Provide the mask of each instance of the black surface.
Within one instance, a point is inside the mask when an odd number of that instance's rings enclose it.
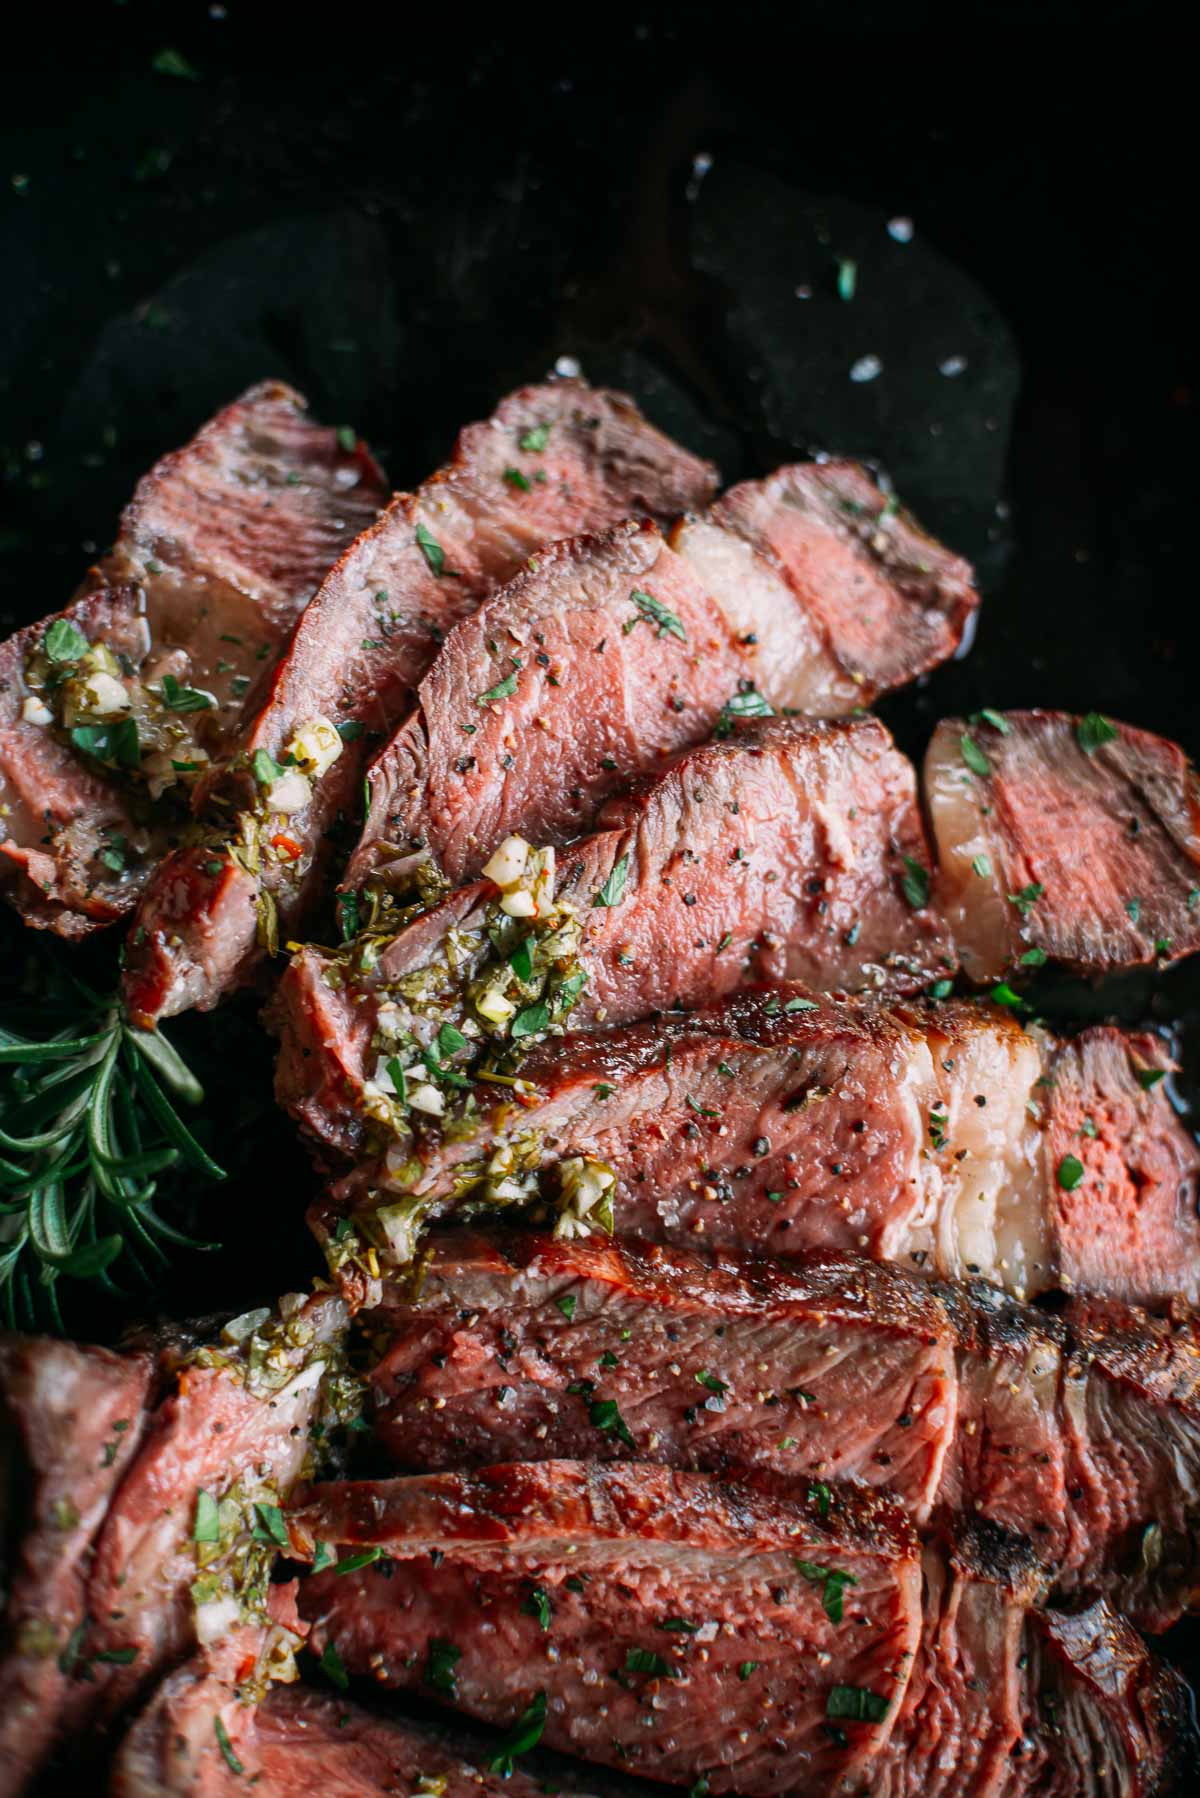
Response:
[[[977,560],[987,595],[973,652],[882,709],[906,748],[919,752],[937,715],[984,704],[1098,708],[1200,747],[1190,626],[1197,607],[1187,533],[1195,504],[1191,127],[1185,56],[1139,49],[1145,18],[1131,8],[1090,16],[1085,40],[1067,9],[1014,32],[1012,9],[975,8],[973,42],[897,30],[891,14],[859,8],[838,35],[815,30],[833,10],[689,8],[596,16],[545,33],[536,17],[508,9],[473,25],[465,12],[419,25],[397,12],[306,15],[272,6],[124,5],[58,16],[25,49],[8,40],[0,135],[0,625],[61,605],[143,469],[248,381],[279,374],[307,392],[319,416],[354,423],[376,444],[396,485],[418,481],[444,454],[459,424],[569,354],[593,377],[629,385],[651,414],[736,477],[813,448],[874,458],[925,521]],[[313,1265],[300,1222],[309,1176],[269,1104],[267,1074],[246,1004],[181,1030],[210,1068],[222,1146],[242,1159],[237,1186],[205,1202],[207,1220],[238,1252],[183,1264],[158,1298],[179,1310],[274,1290]],[[1200,1068],[1200,970],[1186,968],[1093,991],[1060,983],[1047,997],[1055,1018],[1107,1013],[1172,1027],[1192,1070]],[[184,53],[197,79],[155,73],[151,59],[167,46]],[[877,380],[854,383],[848,370],[871,353],[884,362]],[[857,262],[854,298],[837,296],[838,261]],[[21,946],[5,921],[0,941],[10,973]],[[898,244],[885,225],[911,216],[913,241]]]

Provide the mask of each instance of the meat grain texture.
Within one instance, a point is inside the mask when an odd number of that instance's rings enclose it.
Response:
[[[165,457],[143,478],[123,516],[115,546],[87,578],[72,605],[0,644],[0,882],[25,921],[75,939],[129,914],[160,859],[180,836],[187,801],[147,798],[144,767],[115,774],[75,749],[67,732],[38,719],[26,667],[57,619],[113,651],[144,688],[157,691],[165,674],[209,702],[188,716],[208,757],[220,757],[237,737],[247,702],[275,662],[297,618],[346,544],[374,515],[385,495],[382,474],[361,443],[343,447],[341,433],[310,421],[303,398],[281,383],[268,381],[253,388],[207,423],[189,444]]]

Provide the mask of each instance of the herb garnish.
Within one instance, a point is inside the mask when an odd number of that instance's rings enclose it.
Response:
[[[445,572],[445,551],[422,522],[418,522],[415,527],[414,535],[429,567],[435,576],[441,576]]]
[[[345,1691],[349,1684],[349,1678],[335,1643],[331,1640],[327,1644],[319,1660],[319,1667],[339,1690]]]
[[[88,639],[70,620],[60,617],[52,622],[44,634],[42,648],[49,661],[58,664],[75,661],[86,655],[90,647]]]
[[[679,618],[652,595],[642,590],[634,589],[629,596],[637,609],[637,615],[622,626],[623,634],[629,634],[641,621],[655,625],[655,634],[658,638],[668,634],[686,643],[686,632]]]
[[[798,1558],[794,1563],[798,1571],[807,1581],[823,1585],[822,1601],[827,1617],[837,1625],[843,1621],[843,1602],[845,1586],[858,1584],[856,1577],[843,1570],[821,1566]]]
[[[826,1717],[873,1722],[882,1721],[889,1712],[890,1702],[869,1689],[844,1685],[834,1685],[827,1696]]]
[[[1075,728],[1076,740],[1085,754],[1092,755],[1104,744],[1116,738],[1118,734],[1116,727],[1104,716],[1096,712],[1089,712],[1079,719]]]
[[[1068,1154],[1061,1159],[1056,1170],[1056,1177],[1059,1187],[1066,1191],[1074,1191],[1082,1182],[1085,1170],[1082,1163],[1073,1155]]]
[[[510,674],[485,692],[476,696],[476,705],[484,705],[496,700],[509,697],[516,693],[518,685],[518,679],[522,664],[518,658],[512,656],[513,668]]]
[[[462,1656],[462,1651],[453,1643],[445,1639],[435,1638],[430,1641],[425,1672],[426,1683],[435,1689],[444,1691],[452,1697],[457,1698],[456,1667]]]
[[[592,902],[593,907],[611,908],[620,904],[624,894],[630,857],[626,853],[615,863],[600,889],[596,893]]]
[[[969,733],[963,733],[960,739],[960,749],[963,761],[972,772],[982,777],[990,776],[992,772],[991,762]]]
[[[531,453],[539,453],[545,449],[550,433],[551,427],[549,423],[541,423],[524,432],[519,439],[519,448],[523,451]]]
[[[234,1751],[224,1724],[219,1714],[214,1714],[214,1731],[220,1751],[226,1763],[234,1774],[241,1776],[244,1772],[244,1768]]]
[[[539,1743],[543,1732],[547,1705],[546,1691],[539,1691],[508,1734],[504,1736],[487,1763],[489,1770],[502,1778],[510,1777],[514,1769],[515,1757],[530,1751]]]
[[[163,675],[160,685],[163,704],[170,710],[181,713],[210,709],[215,705],[212,697],[203,691],[190,687],[180,685],[176,678],[168,673]]]
[[[905,855],[904,864],[906,872],[901,884],[903,893],[909,904],[915,909],[920,909],[928,903],[930,892],[930,873],[921,863]]]
[[[521,1604],[520,1609],[522,1613],[536,1618],[544,1632],[550,1631],[553,1606],[548,1594],[542,1586],[534,1586]]]

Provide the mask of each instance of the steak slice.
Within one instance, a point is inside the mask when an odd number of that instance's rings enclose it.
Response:
[[[150,1355],[124,1356],[47,1339],[0,1336],[0,1502],[0,1531],[8,1560],[0,1586],[5,1602],[0,1630],[0,1795],[21,1793],[55,1743],[70,1735],[85,1697],[73,1678],[87,1611],[86,1589],[95,1540],[108,1505],[139,1446],[155,1366]]]
[[[1144,1080],[1167,1065],[1158,1039],[1098,1025],[1068,1043],[1028,1032],[997,1008],[965,1001],[890,1007],[783,987],[747,989],[697,1013],[542,1044],[521,1063],[518,1093],[481,1083],[465,1093],[453,1089],[444,1112],[363,1159],[332,1191],[331,1210],[349,1214],[386,1259],[407,1261],[422,1222],[456,1208],[508,1208],[537,1198],[558,1211],[559,1232],[584,1231],[611,1213],[620,1232],[648,1240],[795,1254],[821,1247],[852,1250],[950,1275],[980,1273],[1020,1295],[1074,1285],[1139,1302],[1200,1298],[1197,1149],[1158,1086]],[[361,1260],[361,1244],[343,1226],[332,1248],[334,1266]],[[318,1209],[313,1222],[328,1236],[331,1208]]]
[[[1089,974],[1178,958],[1200,947],[1200,783],[1180,748],[1164,739],[1093,714],[1079,718],[1060,712],[1030,711],[990,715],[995,722],[949,719],[937,726],[927,754],[923,779],[940,858],[937,897],[969,975],[978,980],[994,979],[1030,950]],[[1086,880],[1079,875],[1086,854]]]
[[[231,1323],[204,1348],[186,1353],[180,1341],[150,1342],[125,1356],[37,1339],[0,1343],[0,1373],[32,1473],[28,1517],[13,1517],[13,1532],[25,1529],[10,1597],[3,1667],[17,1696],[0,1717],[0,1793],[17,1792],[59,1739],[103,1728],[194,1646],[219,1643],[243,1621],[265,1625],[275,1599],[267,1581],[282,1532],[277,1506],[298,1477],[313,1473],[316,1437],[346,1414],[351,1394],[339,1360],[347,1313],[340,1298],[325,1293],[305,1302],[297,1295]]]
[[[602,540],[563,545],[452,634],[419,691],[417,710],[371,767],[371,810],[344,880],[354,890],[377,872],[393,887],[411,880],[414,856],[431,858],[454,885],[473,877],[510,829],[541,840],[562,840],[589,824],[601,802],[629,779],[655,770],[664,755],[706,737],[725,706],[768,705],[822,717],[848,713],[952,651],[977,600],[967,564],[919,536],[909,520],[887,512],[885,496],[853,464],[782,470],[768,481],[736,490],[701,520],[681,522],[666,543],[655,531],[627,526]],[[868,634],[890,632],[871,657],[860,656],[858,607],[868,619]],[[843,509],[843,494],[875,509],[871,532]],[[933,612],[939,620],[937,654],[912,622]]]
[[[911,768],[876,719],[825,723],[773,719],[745,724],[732,737],[681,753],[665,772],[603,808],[597,833],[569,847],[558,857],[555,909],[569,909],[583,929],[577,958],[588,982],[570,1017],[574,1030],[631,1022],[664,1009],[697,1005],[753,980],[803,978],[816,988],[918,989],[954,963],[929,911],[914,911],[902,890],[907,864],[929,862]],[[422,1004],[408,1002],[422,969],[438,970],[437,985],[451,996],[444,1015],[456,1024],[482,1015],[466,988],[489,990],[488,969],[503,969],[519,939],[531,943],[556,926],[554,916],[509,926],[500,889],[486,878],[454,893],[389,938],[385,910],[371,924],[366,955],[306,947],[295,953],[272,999],[270,1017],[282,1040],[276,1095],[313,1137],[342,1150],[361,1132],[366,1084],[400,1032],[433,1038]],[[505,979],[522,1005],[541,995],[514,973]],[[494,947],[493,931],[508,926],[512,939]]]
[[[1099,1794],[1146,1798],[1169,1789],[1189,1723],[1190,1697],[1180,1676],[1154,1659],[1135,1632],[1101,1601],[1073,1616],[1036,1607],[1037,1570],[1026,1550],[996,1531],[969,1524],[956,1530],[949,1552],[926,1551],[922,1641],[894,1731],[863,1789],[873,1798],[1021,1798],[1027,1794]]]
[[[754,1467],[794,1479],[848,1480],[889,1489],[919,1523],[929,1520],[956,1428],[956,1331],[934,1284],[893,1266],[835,1254],[788,1263],[728,1255],[712,1262],[683,1251],[595,1237],[573,1240],[495,1231],[446,1233],[433,1242],[414,1298],[411,1280],[392,1278],[362,1320],[380,1355],[370,1373],[375,1437],[392,1465],[405,1473],[539,1459],[644,1460],[718,1475]],[[614,1400],[628,1429],[622,1434],[592,1422],[592,1403]]]
[[[297,1685],[274,1685],[257,1705],[239,1701],[234,1683],[201,1656],[167,1679],[125,1738],[114,1766],[110,1798],[236,1798],[250,1783],[257,1798],[296,1798],[296,1794],[323,1792],[342,1798],[415,1798],[432,1792],[443,1798],[534,1798],[548,1791],[599,1791],[598,1783],[557,1775],[552,1784],[517,1769],[506,1775],[489,1767],[499,1745],[474,1731],[449,1732],[369,1710],[338,1696]],[[224,1751],[215,1727],[219,1718],[230,1753]]]
[[[342,1301],[329,1294],[284,1302],[277,1318],[251,1313],[242,1323],[255,1325],[239,1345],[228,1338],[197,1354],[181,1369],[152,1418],[145,1441],[109,1507],[98,1538],[87,1593],[91,1626],[80,1649],[94,1676],[92,1707],[109,1718],[146,1690],[154,1677],[200,1644],[215,1642],[241,1619],[262,1620],[269,1593],[266,1583],[278,1544],[269,1519],[298,1479],[313,1473],[315,1421],[337,1411],[337,1376],[347,1314]]]
[[[255,386],[203,427],[192,442],[162,459],[141,482],[123,516],[115,548],[89,576],[73,605],[0,644],[0,878],[25,921],[69,937],[81,936],[130,912],[158,860],[179,836],[187,792],[237,733],[249,690],[260,682],[327,568],[383,502],[383,476],[360,443],[343,449],[341,433],[310,422],[301,397],[279,382]]]
[[[586,529],[601,529],[632,513],[669,518],[706,501],[715,487],[715,471],[652,428],[627,398],[572,381],[516,391],[488,419],[461,432],[451,462],[414,493],[401,495],[329,572],[259,707],[249,713],[232,752],[197,789],[195,803],[210,840],[171,858],[145,899],[129,961],[125,988],[130,1009],[147,1023],[195,1005],[207,1009],[246,978],[280,934],[295,933],[321,886],[331,850],[327,832],[357,807],[363,767],[373,742],[395,728],[444,635],[545,542]],[[304,744],[316,726],[332,741],[314,755]],[[300,766],[289,780],[277,761],[298,751]]]
[[[788,1498],[647,1465],[602,1467],[563,1461],[412,1479],[318,1487],[289,1520],[295,1548],[311,1559],[319,1540],[342,1564],[304,1581],[300,1600],[318,1653],[334,1643],[348,1672],[369,1672],[383,1685],[424,1691],[489,1722],[505,1724],[544,1705],[543,1743],[662,1781],[751,1794],[823,1790],[860,1772],[888,1739],[920,1635],[920,1573],[916,1545],[894,1509],[877,1498],[830,1491]],[[830,1731],[826,1715],[848,1688],[864,1714]]]
[[[829,709],[849,710],[913,679],[954,655],[978,603],[971,566],[934,539],[856,463],[830,461],[784,466],[767,479],[735,486],[714,504],[705,520],[684,525],[677,548],[721,591],[738,595],[750,629],[764,613],[767,587],[781,580],[799,600],[828,669],[829,692],[843,702]]]
[[[980,1280],[952,1286],[855,1255],[822,1252],[788,1264],[726,1253],[714,1262],[679,1250],[589,1239],[572,1241],[500,1232],[444,1235],[433,1243],[414,1297],[411,1282],[391,1279],[363,1321],[379,1355],[370,1375],[376,1438],[391,1464],[404,1471],[463,1469],[498,1460],[639,1459],[719,1474],[754,1468],[794,1480],[837,1479],[889,1490],[921,1526],[944,1513],[977,1516],[1030,1539],[1048,1578],[1067,1595],[1100,1592],[1146,1627],[1165,1629],[1200,1585],[1200,1339],[1194,1319],[1163,1325],[1123,1306],[1079,1300],[1064,1321],[1007,1298]],[[596,1427],[591,1406],[612,1400],[627,1433]]]

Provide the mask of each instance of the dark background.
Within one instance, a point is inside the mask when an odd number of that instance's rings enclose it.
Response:
[[[629,386],[650,414],[736,478],[821,448],[874,460],[924,521],[977,561],[986,598],[972,653],[881,708],[904,745],[917,754],[943,711],[1036,704],[1106,711],[1200,748],[1193,665],[1196,453],[1193,386],[1194,120],[1187,54],[1142,9],[970,8],[969,38],[910,6],[901,25],[885,8],[682,7],[541,17],[535,10],[321,10],[230,4],[126,4],[62,10],[5,44],[0,107],[0,629],[59,607],[107,540],[137,476],[246,383],[275,374],[300,386],[321,418],[357,425],[399,485],[414,484],[446,455],[457,426],[568,355],[592,378]],[[201,1218],[232,1252],[185,1261],[155,1298],[174,1311],[258,1298],[314,1271],[300,1221],[311,1176],[270,1107],[268,1066],[249,1000],[176,1031],[209,1074],[215,1144],[237,1174]],[[1042,1000],[1053,1019],[1110,1014],[1171,1028],[1193,1068],[1200,1068],[1200,976],[1187,968],[1092,989],[1048,982]],[[11,979],[27,952],[20,931],[0,920],[0,955]],[[838,266],[856,263],[853,298],[838,297]],[[80,1328],[115,1329],[78,1298]],[[872,381],[849,378],[865,356],[883,363]],[[154,70],[166,49],[185,59],[182,74]],[[888,233],[893,219],[912,220],[911,242]]]

